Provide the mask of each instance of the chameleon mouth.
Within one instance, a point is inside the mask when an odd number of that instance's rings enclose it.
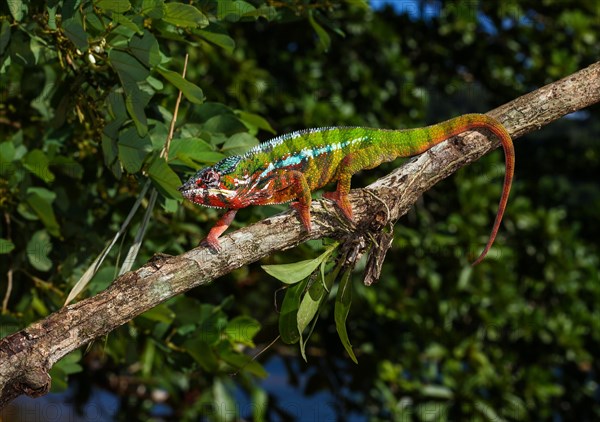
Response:
[[[190,189],[181,189],[181,193],[183,197],[197,204],[210,207],[223,208],[227,208],[227,204],[233,202],[237,195],[237,191],[226,189],[215,189],[213,188],[209,189],[194,188]]]
[[[197,197],[217,197],[234,198],[237,193],[235,190],[221,189],[188,189],[186,190],[182,190],[181,193],[185,198],[190,199]]]

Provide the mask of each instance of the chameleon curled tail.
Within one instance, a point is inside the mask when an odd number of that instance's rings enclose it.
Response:
[[[179,188],[184,197],[197,204],[227,209],[227,211],[210,231],[204,242],[216,250],[220,249],[218,238],[233,220],[238,209],[251,205],[264,205],[295,201],[291,204],[298,212],[300,219],[307,230],[311,230],[310,208],[312,191],[323,187],[331,182],[337,182],[336,191],[324,194],[326,198],[333,200],[348,219],[352,221],[352,209],[348,200],[351,176],[362,169],[369,169],[399,157],[410,157],[421,153],[447,139],[469,130],[482,128],[490,130],[500,139],[505,154],[505,178],[499,206],[489,239],[483,251],[473,264],[480,263],[492,246],[499,229],[509,195],[513,177],[515,156],[511,137],[503,126],[495,119],[483,114],[467,114],[429,127],[401,130],[393,130],[358,127],[329,127],[305,130],[283,135],[253,148],[244,155],[228,157],[213,166],[202,169]]]

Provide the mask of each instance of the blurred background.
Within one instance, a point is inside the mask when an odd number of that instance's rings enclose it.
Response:
[[[175,188],[196,169],[280,134],[307,127],[353,125],[392,128],[420,127],[466,113],[484,112],[596,62],[600,54],[600,3],[594,0],[576,2],[512,0],[500,2],[457,1],[198,1],[191,4],[156,0],[58,0],[42,3],[17,0],[0,4],[0,326],[2,338],[61,308],[71,290],[119,228],[138,199],[142,207],[78,299],[100,292],[116,277],[137,234],[146,227],[138,256],[129,263],[135,270],[157,252],[175,255],[196,247],[219,216],[219,211],[183,203]],[[468,261],[484,247],[496,211],[504,172],[502,152],[496,151],[435,186],[397,224],[379,283],[365,288],[360,265],[351,275],[353,297],[346,324],[358,365],[349,358],[336,331],[334,312],[337,284],[324,302],[305,348],[305,361],[298,345],[277,341],[281,305],[286,291],[260,267],[315,258],[325,251],[323,241],[313,241],[235,271],[212,284],[172,299],[58,362],[51,371],[53,393],[36,400],[21,397],[1,414],[5,421],[214,420],[327,421],[331,420],[480,421],[597,420],[600,416],[599,364],[600,342],[600,283],[599,268],[600,208],[600,110],[597,106],[575,113],[515,141],[517,163],[513,190],[498,239],[485,261],[473,269]],[[231,229],[242,227],[288,208],[284,205],[240,210]],[[180,88],[184,95],[168,160],[160,157]],[[353,187],[363,187],[402,164],[399,160],[353,177]],[[185,83],[181,77],[186,52],[190,56]]]

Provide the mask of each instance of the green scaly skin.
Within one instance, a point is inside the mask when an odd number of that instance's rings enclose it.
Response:
[[[362,169],[370,169],[399,157],[408,157],[420,154],[447,139],[469,130],[483,128],[490,130],[500,139],[505,155],[505,176],[502,195],[491,234],[484,250],[473,264],[479,263],[485,256],[495,240],[509,196],[514,170],[514,150],[511,138],[504,127],[495,119],[483,114],[467,114],[429,127],[401,130],[394,130],[358,127],[329,127],[298,131],[275,138],[252,149],[243,155],[228,157],[213,166],[201,169],[180,188],[184,197],[199,205],[223,208],[228,210],[211,230],[205,240],[213,249],[220,250],[218,238],[231,223],[238,209],[253,205],[279,204],[291,201],[306,229],[311,230],[310,216],[311,192],[333,182],[337,182],[337,190],[323,195],[335,202],[346,217],[352,221],[352,210],[348,198],[351,176]]]

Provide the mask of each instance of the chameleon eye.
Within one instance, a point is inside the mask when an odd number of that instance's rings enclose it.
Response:
[[[220,174],[216,171],[213,169],[207,169],[207,170],[198,181],[198,183],[202,182],[207,188],[216,188],[219,186]]]

